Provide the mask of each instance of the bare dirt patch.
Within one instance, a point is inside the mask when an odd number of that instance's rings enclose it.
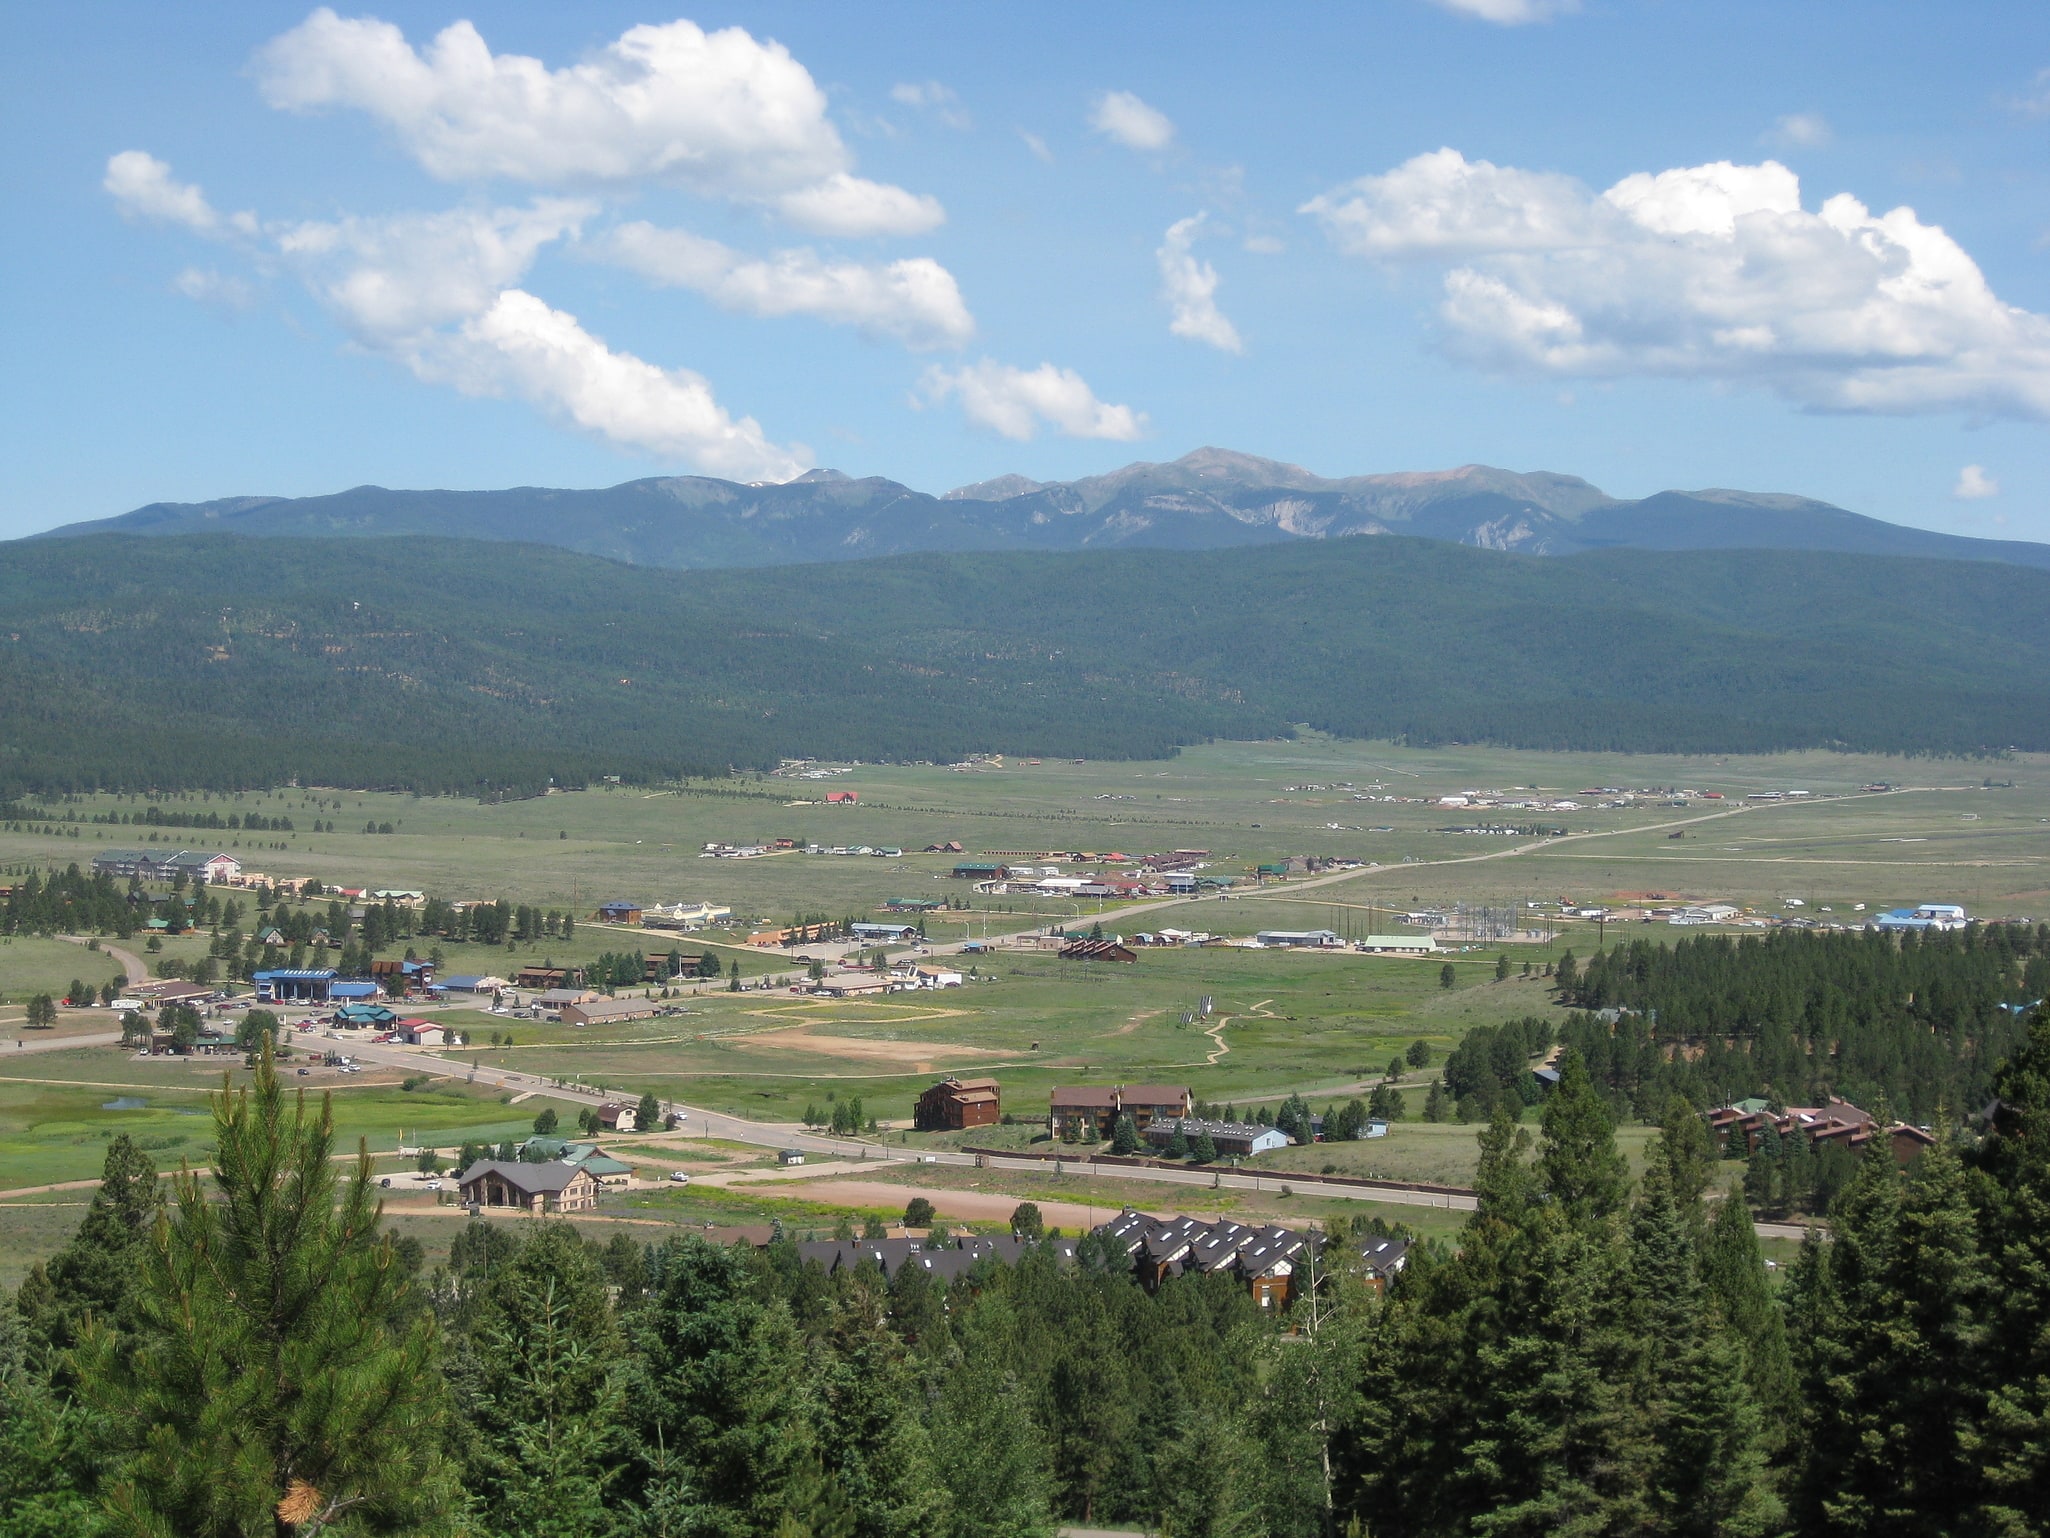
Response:
[[[815,1034],[807,1025],[759,1032],[734,1040],[733,1045],[835,1056],[855,1061],[905,1065],[918,1072],[929,1071],[937,1062],[999,1058],[1006,1054],[998,1050],[955,1044],[822,1035]]]

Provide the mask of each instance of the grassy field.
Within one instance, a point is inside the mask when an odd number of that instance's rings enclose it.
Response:
[[[167,800],[167,808],[288,814],[302,831],[272,836],[160,831],[159,843],[227,847],[269,874],[559,907],[580,915],[576,938],[511,948],[442,945],[445,971],[506,972],[526,960],[586,961],[602,950],[700,945],[589,922],[599,901],[711,900],[735,908],[737,926],[710,938],[755,981],[792,974],[791,959],[738,946],[747,928],[802,912],[865,915],[894,895],[970,902],[927,921],[936,941],[1101,919],[1111,931],[1172,925],[1237,936],[1272,927],[1385,932],[1395,911],[1423,905],[1620,902],[1645,893],[1844,919],[1900,902],[1955,900],[1982,915],[2050,915],[2050,756],[1973,763],[1809,754],[1740,758],[1528,754],[1479,749],[1420,750],[1315,739],[1209,745],[1154,763],[995,762],[973,768],[860,765],[828,781],[772,778],[654,788],[609,786],[505,805],[311,789]],[[1485,945],[1451,957],[1456,986],[1440,987],[1442,961],[1228,949],[1146,949],[1134,966],[1090,966],[1017,950],[963,959],[976,973],[967,988],[875,1002],[824,1002],[781,991],[705,992],[672,1018],[580,1031],[451,1008],[441,1014],[456,1029],[512,1040],[460,1056],[784,1122],[849,1095],[887,1123],[907,1122],[915,1094],[944,1072],[995,1073],[1013,1113],[1041,1117],[1054,1084],[1170,1081],[1243,1109],[1301,1091],[1318,1105],[1364,1091],[1397,1052],[1423,1039],[1434,1067],[1472,1024],[1556,1011],[1541,980],[1494,981],[1496,956],[1540,963],[1596,943],[1592,927],[1523,908],[1559,931],[1551,942]],[[204,1092],[219,1086],[223,1062],[141,1061],[112,1048],[0,1056],[0,1189],[91,1177],[116,1128],[131,1130],[164,1165],[204,1158],[210,1135]],[[1375,862],[1341,881],[1272,883],[1124,919],[1110,905],[975,894],[948,876],[957,855],[919,852],[951,839],[971,857],[1034,854],[1070,873],[1105,868],[1068,854],[1205,849],[1214,872],[1245,877],[1259,863],[1302,854]],[[319,1071],[298,1083],[334,1090],[339,1134],[388,1155],[403,1140],[445,1146],[524,1133],[543,1101],[512,1106],[460,1083],[404,1092],[395,1073],[339,1077]],[[1262,1166],[1463,1183],[1472,1173],[1474,1129],[1407,1122],[1383,1141],[1268,1155]],[[115,959],[51,937],[0,937],[0,1054],[17,1035],[26,996],[115,975]],[[658,1192],[615,1221],[660,1224],[822,1218],[801,1195],[692,1191]],[[133,827],[0,832],[0,881],[139,841]],[[55,1198],[0,1208],[0,1278],[76,1218]],[[902,858],[789,854],[740,861],[699,858],[704,844],[781,838],[905,849]],[[1434,804],[1445,794],[1518,788],[1586,803],[1576,812],[1477,814]],[[1721,790],[1725,801],[1602,807],[1587,792],[1599,787]],[[1497,816],[1599,835],[1549,842],[1440,831]],[[204,956],[202,935],[166,941],[151,962]],[[1807,789],[1814,799],[1746,808],[1745,794]],[[142,809],[136,797],[71,802],[80,813]],[[112,1019],[96,1011],[67,1018],[62,1030],[111,1029]],[[1610,927],[1605,939],[1678,934],[1664,925]],[[448,1218],[407,1217],[445,1248]],[[852,807],[823,805],[828,787],[860,794]],[[1024,1140],[1020,1126],[980,1133],[978,1141]],[[1884,795],[1859,790],[1872,781],[1910,787]],[[1633,1160],[1649,1134],[1625,1129]]]
[[[235,797],[171,797],[168,808],[289,814],[301,830],[330,819],[342,832],[254,837],[163,832],[166,842],[223,843],[255,869],[335,883],[496,897],[590,913],[605,899],[720,901],[745,920],[780,920],[800,911],[865,913],[891,896],[969,897],[948,875],[955,857],[917,853],[929,844],[959,841],[967,851],[1095,852],[1206,848],[1226,874],[1296,853],[1376,861],[1380,869],[1342,888],[1321,888],[1312,906],[1429,901],[1673,889],[1694,896],[1775,905],[1788,896],[1870,903],[1950,896],[1990,912],[2042,907],[2050,875],[2050,759],[2038,754],[1982,763],[1812,753],[1736,758],[1532,754],[1482,749],[1417,750],[1309,737],[1301,741],[1204,745],[1155,763],[1006,762],[965,772],[925,766],[862,765],[829,781],[744,780],[658,789],[613,786],[490,807],[459,800],[296,789]],[[1799,789],[1838,799],[1765,807],[1664,837],[1672,822],[1702,816],[1713,804],[1505,813],[1502,820],[1547,822],[1578,832],[1647,831],[1508,859],[1473,860],[1522,842],[1433,831],[1484,817],[1427,803],[1444,794],[1523,786],[1557,799],[1601,786],[1719,789],[1737,806],[1750,791]],[[85,826],[77,839],[34,832],[0,834],[0,869],[89,861],[94,849],[134,842],[133,829]],[[967,917],[935,915],[928,930],[938,936],[1090,914],[1086,903],[988,896]],[[781,854],[752,860],[700,859],[702,844],[779,838],[905,849],[902,859]],[[1269,915],[1232,902],[1185,908],[1207,927],[1261,928]],[[137,810],[143,802],[102,796],[73,803],[76,811]],[[1932,788],[1881,798],[1857,793],[1873,781]],[[827,787],[857,791],[856,806],[823,806]],[[393,824],[392,836],[359,831],[369,821]],[[1288,901],[1286,888],[1259,893],[1258,902]]]

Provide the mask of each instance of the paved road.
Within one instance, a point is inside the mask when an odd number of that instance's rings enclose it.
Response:
[[[133,952],[103,939],[98,942],[100,951],[109,956],[120,966],[131,984],[145,981],[150,974],[143,960]],[[86,936],[62,936],[67,942],[82,945],[89,944]]]

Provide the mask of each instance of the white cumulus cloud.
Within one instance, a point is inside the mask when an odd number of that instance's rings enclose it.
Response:
[[[1208,215],[1200,213],[1172,224],[1156,252],[1163,292],[1171,311],[1170,331],[1174,335],[1198,341],[1235,355],[1243,352],[1243,343],[1233,323],[1218,308],[1215,297],[1220,280],[1214,266],[1193,254],[1193,243]]]
[[[523,291],[512,288],[453,333],[438,333],[407,358],[422,378],[451,384],[468,395],[517,397],[622,448],[683,459],[708,472],[739,480],[788,480],[808,467],[809,453],[801,447],[772,444],[752,416],[736,419],[719,404],[707,380],[688,369],[664,369],[631,354],[612,350],[568,314]]]
[[[1752,380],[1812,409],[1889,413],[1959,410],[1980,414],[2050,420],[2050,318],[1999,301],[1969,255],[1945,232],[1904,207],[1876,215],[1846,193],[1807,210],[1794,172],[1772,161],[1748,166],[1724,162],[1628,176],[1599,195],[1568,176],[1498,166],[1441,149],[1303,204],[1342,250],[1373,258],[1445,265],[1440,313],[1451,350],[1491,367],[1585,376],[1671,375]]]
[[[826,96],[787,48],[734,27],[708,33],[687,20],[636,26],[577,64],[554,70],[535,57],[493,53],[473,24],[458,20],[417,51],[396,25],[369,18],[347,19],[324,7],[259,50],[255,64],[260,87],[271,106],[300,112],[340,106],[360,110],[385,124],[428,173],[451,182],[501,178],[547,185],[577,186],[663,180],[703,194],[774,207],[793,222],[834,234],[889,234],[928,230],[944,216],[935,200],[853,177],[851,155],[826,114]]]
[[[694,289],[728,310],[763,316],[809,315],[834,324],[853,325],[869,335],[890,338],[916,349],[962,345],[973,337],[975,325],[953,276],[938,261],[920,257],[879,264],[828,262],[809,250],[785,250],[764,258],[750,258],[716,241],[682,231],[636,222],[617,227],[593,247],[598,255],[659,284]]]
[[[541,199],[528,206],[300,223],[277,232],[278,251],[297,269],[311,290],[367,345],[381,346],[481,314],[526,274],[539,250],[556,240],[575,235],[597,208],[582,200]]]
[[[1951,494],[1957,500],[1979,500],[1997,496],[2001,490],[1998,480],[1986,472],[1983,466],[1970,464],[1962,468]]]
[[[1096,131],[1133,150],[1156,151],[1166,148],[1175,138],[1175,126],[1167,116],[1131,92],[1110,90],[1100,95],[1093,104],[1089,119],[1090,126]]]
[[[1579,0],[1434,0],[1443,9],[1504,26],[1526,25],[1551,19],[1559,15],[1573,13],[1579,9]]]
[[[256,294],[251,284],[241,277],[211,269],[188,267],[176,274],[170,284],[172,291],[203,305],[230,314],[248,310],[256,304]]]
[[[230,232],[253,233],[254,217],[245,213],[222,216],[212,206],[199,186],[177,180],[167,163],[146,152],[130,150],[114,154],[107,163],[103,186],[124,213],[158,222],[180,225],[199,234],[212,236]]]
[[[959,369],[929,368],[921,381],[920,400],[935,404],[957,397],[968,420],[1018,442],[1032,439],[1043,422],[1069,437],[1130,441],[1142,435],[1148,419],[1128,406],[1101,402],[1078,373],[1047,363],[1029,371],[985,359]]]

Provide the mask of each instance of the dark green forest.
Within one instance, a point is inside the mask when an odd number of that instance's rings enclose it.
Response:
[[[1995,1079],[1992,1115],[1901,1169],[1884,1149],[1865,1157],[1783,1282],[1768,1273],[1741,1203],[1707,1203],[1714,1153],[1699,1115],[1676,1100],[1641,1181],[1629,1180],[1607,1100],[1570,1052],[1534,1139],[1502,1110],[1484,1134],[1478,1208],[1454,1244],[1418,1244],[1384,1297],[1340,1269],[1310,1275],[1286,1317],[1266,1318],[1226,1276],[1183,1276],[1142,1291],[1120,1252],[1089,1238],[1065,1260],[1043,1243],[944,1283],[906,1265],[889,1282],[869,1263],[827,1275],[787,1241],[719,1248],[696,1236],[594,1244],[561,1219],[465,1224],[443,1268],[382,1227],[368,1161],[336,1163],[326,1105],[288,1096],[265,1051],[251,1087],[216,1099],[213,1172],[160,1182],[145,1153],[120,1137],[77,1236],[0,1311],[0,1534],[238,1538],[297,1533],[593,1538],[688,1534],[834,1538],[1050,1538],[1057,1521],[1137,1522],[1178,1538],[1547,1538],[1559,1534],[1692,1538],[2032,1538],[2050,1528],[2050,1019],[2043,1013]]]
[[[768,765],[783,755],[946,761],[972,751],[1147,758],[1211,737],[1272,737],[1299,723],[1344,736],[1557,749],[1736,752],[1805,747],[1953,754],[2050,747],[2050,572],[1990,564],[1795,552],[1603,552],[1552,560],[1389,536],[1242,550],[938,555],[805,567],[689,573],[649,570],[542,547],[419,538],[275,541],[206,534],[155,539],[109,536],[10,544],[0,584],[0,796],[111,788],[252,788],[290,781],[504,796],[613,773],[636,780]]]
[[[1704,1108],[1756,1096],[1778,1105],[1819,1105],[1830,1094],[1927,1126],[1979,1111],[1991,1095],[1994,1070],[2026,1037],[2026,1008],[2050,996],[2050,926],[1974,925],[1960,931],[1916,933],[1782,931],[1764,936],[1686,938],[1672,945],[1638,941],[1593,956],[1561,996],[1582,1011],[1622,1010],[1613,1020],[1588,1013],[1570,1017],[1558,1031],[1619,1106],[1651,1120],[1675,1093]]]

